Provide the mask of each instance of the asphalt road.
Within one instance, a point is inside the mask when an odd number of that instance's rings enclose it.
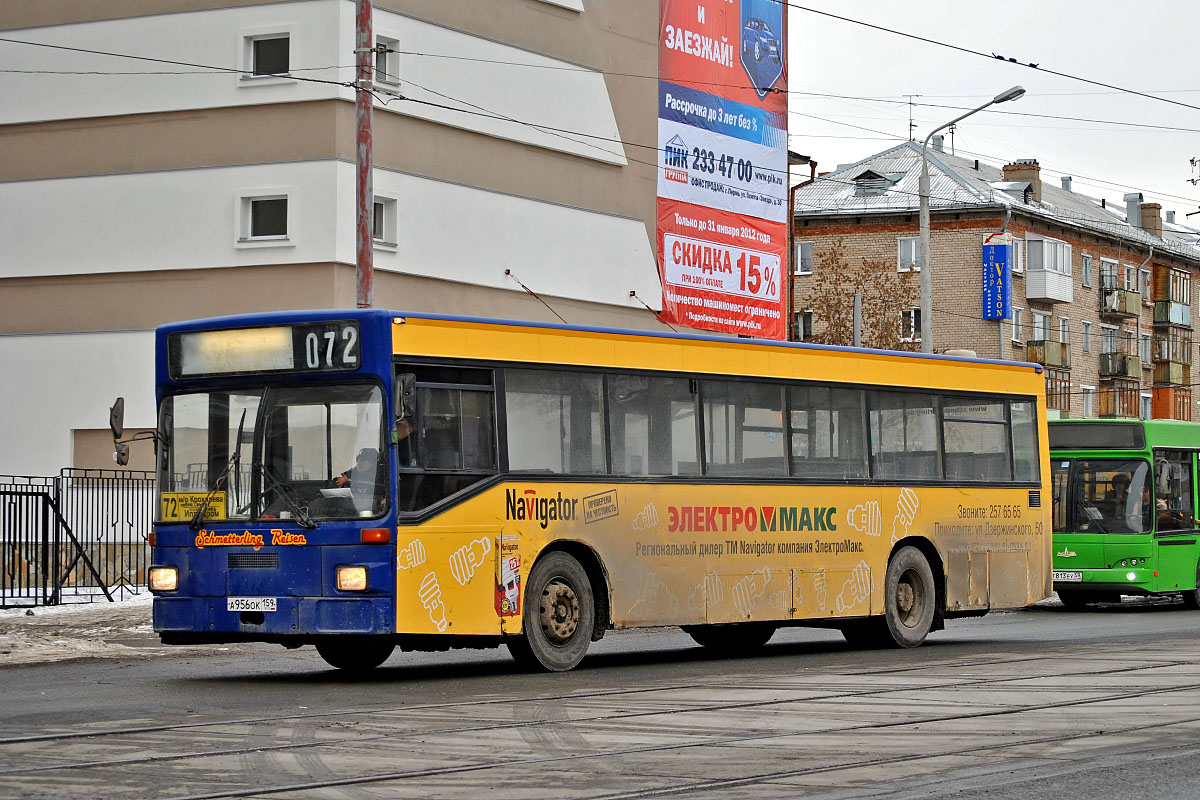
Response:
[[[1129,602],[1076,613],[1055,604],[956,622],[913,651],[852,651],[836,632],[789,628],[754,657],[716,657],[676,630],[615,632],[596,645],[578,670],[560,675],[523,675],[503,650],[395,655],[369,678],[353,681],[325,666],[310,647],[295,652],[264,645],[225,649],[159,649],[146,637],[140,657],[89,659],[0,669],[0,797],[207,798],[640,798],[644,797],[805,798],[1197,798],[1200,792],[1200,615],[1171,603]]]

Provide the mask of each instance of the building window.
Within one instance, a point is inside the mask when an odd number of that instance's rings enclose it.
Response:
[[[1136,274],[1136,269],[1132,266],[1126,265],[1123,270],[1123,288],[1128,291],[1137,291]]]
[[[1119,277],[1119,266],[1116,261],[1100,258],[1101,286],[1102,289],[1113,290],[1120,288],[1118,283]]]
[[[898,271],[902,272],[915,271],[919,271],[920,267],[917,261],[917,255],[919,238],[914,237],[898,238]]]
[[[1095,417],[1094,409],[1095,387],[1081,385],[1081,389],[1083,412],[1085,418]]]
[[[1140,418],[1146,420],[1152,419],[1152,394],[1148,393],[1140,393]]]
[[[1070,276],[1072,272],[1071,256],[1072,250],[1071,245],[1063,241],[1044,237],[1027,240],[1028,267],[1032,270],[1043,270]]]
[[[1109,354],[1117,352],[1117,327],[1108,325],[1101,324],[1100,329],[1100,350],[1101,354]]]
[[[1037,341],[1045,341],[1050,339],[1050,314],[1033,311],[1033,331],[1032,340]]]
[[[800,275],[810,275],[813,271],[813,242],[795,242],[795,259],[794,264],[795,274]]]
[[[238,240],[242,242],[286,240],[288,235],[288,198],[286,194],[274,194],[270,195],[246,196],[240,198],[240,212]]]
[[[1140,356],[1144,370],[1152,368],[1152,338],[1150,334],[1142,334],[1140,338]]]
[[[1019,274],[1024,272],[1024,241],[1020,239],[1013,239],[1012,246],[1012,262],[1011,269],[1014,274]]]
[[[399,43],[398,39],[376,36],[375,69],[374,82],[389,85],[396,85],[400,84],[399,73]]]
[[[1148,269],[1140,269],[1138,275],[1138,288],[1143,304],[1150,305],[1152,301],[1151,293],[1152,289],[1151,282],[1151,271]]]
[[[397,244],[397,200],[392,198],[375,195],[373,202],[373,211],[372,226],[374,244],[395,247]]]
[[[796,336],[798,341],[811,341],[813,334],[814,311],[810,310],[800,311],[795,313],[795,326]]]
[[[1070,325],[1069,318],[1065,317],[1060,317],[1059,332],[1059,342],[1065,344],[1069,344],[1069,333]]]
[[[1084,352],[1090,352],[1091,346],[1090,347],[1091,330],[1092,324],[1084,320],[1081,324],[1082,350]]]
[[[246,77],[288,76],[290,68],[290,35],[286,32],[244,37],[244,72]]]
[[[901,312],[900,331],[900,337],[902,341],[909,342],[921,342],[921,312],[919,308],[915,308]]]
[[[1082,286],[1091,288],[1093,280],[1092,271],[1093,273],[1093,260],[1091,255],[1082,255]]]
[[[1022,336],[1023,322],[1023,309],[1019,307],[1013,307],[1011,319],[1011,339],[1014,343],[1023,344]]]

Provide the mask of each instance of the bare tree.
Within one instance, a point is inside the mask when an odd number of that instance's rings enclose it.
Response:
[[[863,258],[856,264],[846,255],[844,239],[840,237],[818,258],[813,286],[805,301],[806,307],[813,309],[816,320],[812,341],[826,344],[853,345],[853,308],[855,291],[860,292],[862,300],[862,346],[871,348],[914,351],[920,349],[919,331],[905,330],[905,314],[920,305],[920,287],[913,272],[898,272],[894,261]]]

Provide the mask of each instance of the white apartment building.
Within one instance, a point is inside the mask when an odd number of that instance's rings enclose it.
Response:
[[[112,467],[106,410],[116,395],[125,395],[129,428],[154,426],[152,330],[165,321],[242,312],[355,305],[355,129],[354,0],[107,0],[103,3],[39,0],[0,4],[0,314],[0,473],[45,475],[66,467]],[[627,0],[375,0],[375,39],[393,52],[377,56],[374,128],[376,307],[664,330],[653,316],[662,299],[655,261],[655,158],[631,143],[655,143],[658,3]],[[135,448],[132,465],[149,466],[150,447]]]

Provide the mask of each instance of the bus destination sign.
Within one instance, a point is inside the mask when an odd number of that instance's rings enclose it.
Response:
[[[170,373],[173,378],[261,372],[310,372],[355,370],[361,366],[360,330],[357,321],[344,320],[269,327],[183,332],[171,334],[167,342]]]

